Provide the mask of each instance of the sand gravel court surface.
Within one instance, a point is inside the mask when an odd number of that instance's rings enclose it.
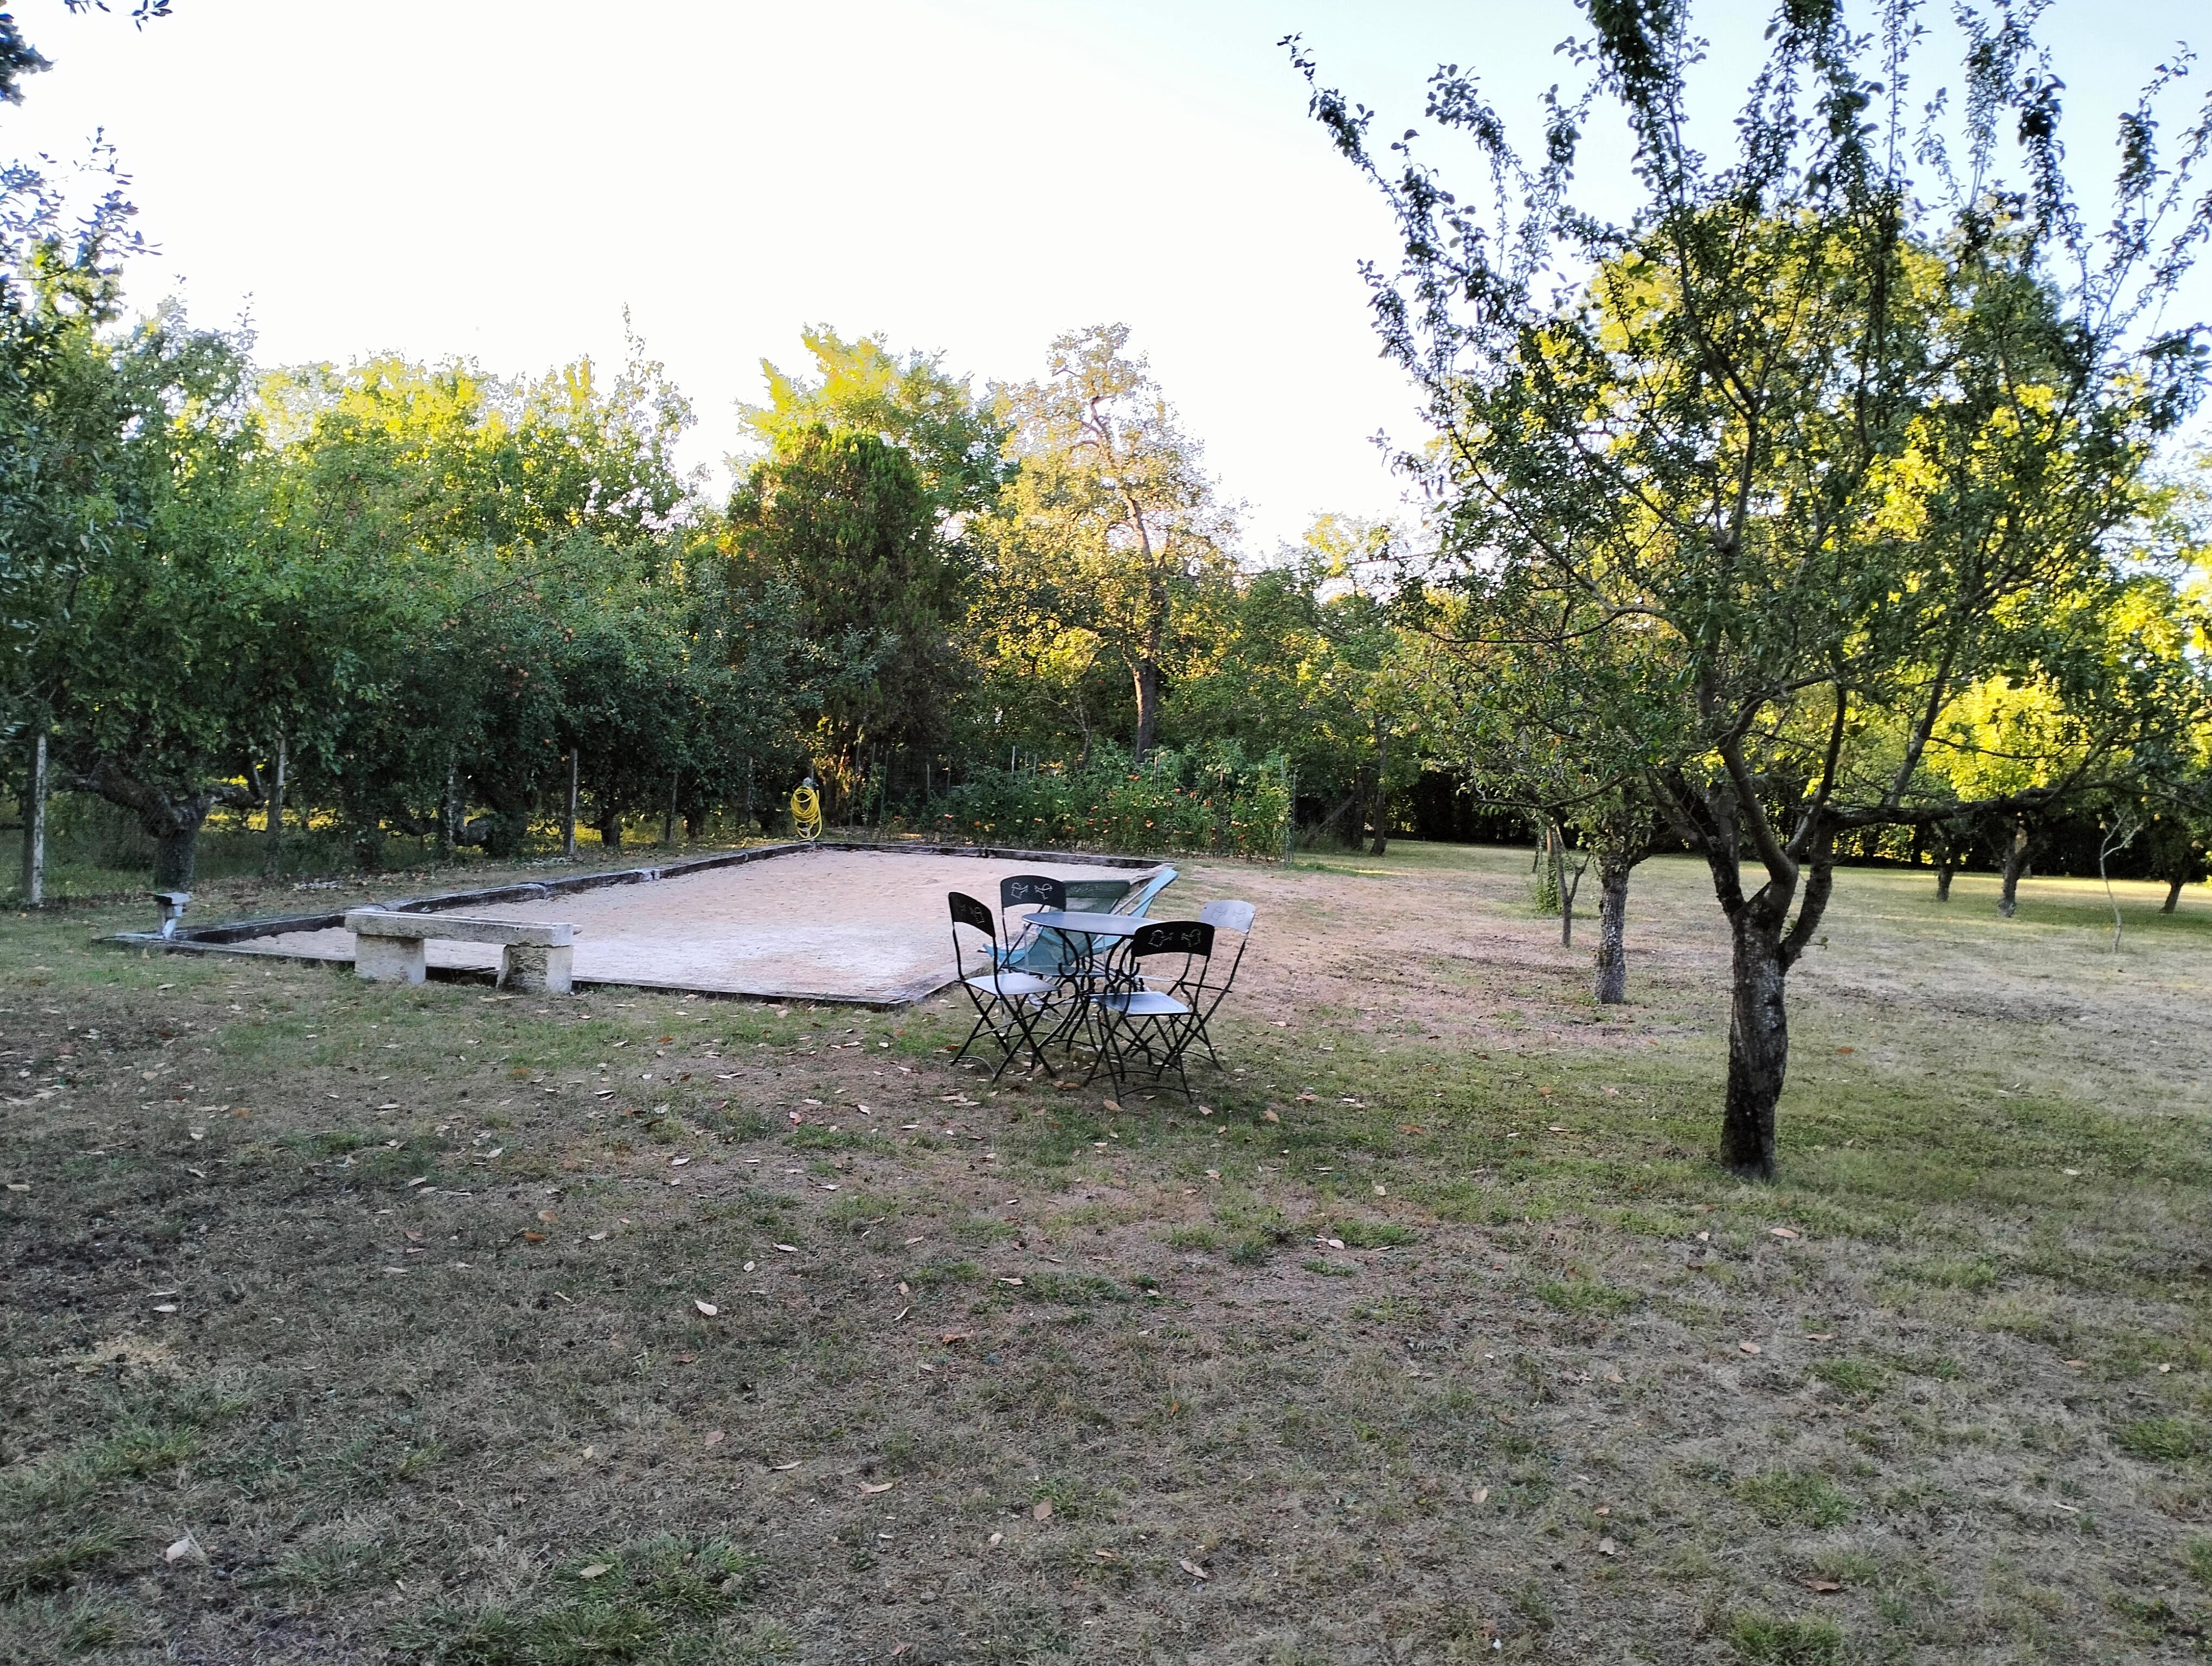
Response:
[[[952,982],[955,971],[946,893],[959,890],[996,907],[1000,881],[1015,873],[1044,873],[1070,880],[1123,876],[1128,870],[1004,858],[823,848],[650,880],[559,893],[547,899],[463,905],[453,909],[476,918],[572,921],[579,929],[573,970],[576,982],[785,998],[896,1004],[919,1000]],[[351,963],[353,934],[335,926],[258,937],[220,945],[226,952]],[[432,970],[496,971],[501,950],[493,945],[432,939],[426,952]]]

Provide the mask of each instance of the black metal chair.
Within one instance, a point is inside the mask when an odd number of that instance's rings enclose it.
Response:
[[[1019,1052],[1027,1051],[1039,1069],[1049,1069],[1036,1035],[1030,1008],[1042,1017],[1059,982],[1005,967],[997,919],[988,906],[970,896],[956,891],[948,893],[958,977],[977,1011],[976,1024],[953,1057],[957,1065],[980,1037],[988,1034],[1004,1055],[990,1078],[994,1082]],[[981,933],[988,945],[983,972],[971,976],[967,971],[966,947],[959,933],[963,926]]]
[[[1226,1072],[1211,1043],[1208,1022],[1230,992],[1249,945],[1255,913],[1254,905],[1243,900],[1224,899],[1208,904],[1200,911],[1200,921],[1214,928],[1218,939],[1223,931],[1237,934],[1236,952],[1225,974],[1216,982],[1206,982],[1213,968],[1210,955],[1202,964],[1201,982],[1194,987],[1186,978],[1191,964],[1188,960],[1183,970],[1186,976],[1168,985],[1167,992],[1185,1000],[1193,1009],[1185,1045],[1194,1043],[1203,1048],[1216,1070]]]
[[[1155,1079],[1164,1082],[1166,1071],[1172,1067],[1187,1098],[1192,1097],[1181,1060],[1191,1037],[1190,1022],[1208,994],[1207,975],[1215,933],[1213,926],[1202,921],[1174,921],[1147,923],[1133,934],[1124,952],[1126,972],[1121,986],[1091,994],[1089,1010],[1097,1024],[1097,1057],[1086,1083],[1104,1067],[1119,1093],[1133,1055],[1141,1055]],[[1141,968],[1145,960],[1169,955],[1182,956],[1182,965],[1175,977],[1160,979],[1168,988],[1152,988]]]
[[[1007,877],[1000,883],[1000,909],[1004,945],[998,958],[1000,964],[1048,975],[1056,970],[1065,945],[1055,939],[1041,941],[1041,934],[1034,926],[1009,918],[1013,909],[1039,907],[1064,909],[1069,906],[1065,882],[1049,876],[1024,874]]]

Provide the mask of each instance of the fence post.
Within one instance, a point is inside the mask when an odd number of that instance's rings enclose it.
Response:
[[[266,815],[264,872],[273,877],[281,871],[284,805],[288,782],[288,751],[286,737],[278,732],[272,763],[272,777]]]
[[[23,811],[23,838],[21,887],[26,905],[36,907],[43,904],[45,880],[48,750],[47,737],[42,730],[33,740]]]
[[[572,746],[569,755],[570,769],[563,830],[563,854],[567,860],[574,860],[576,857],[576,827],[579,797],[579,762],[577,751]]]

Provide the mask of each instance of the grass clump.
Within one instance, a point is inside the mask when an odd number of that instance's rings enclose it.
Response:
[[[1419,1242],[1419,1234],[1395,1221],[1353,1219],[1333,1223],[1327,1235],[1337,1238],[1350,1249],[1370,1249],[1407,1246]]]
[[[1544,1280],[1535,1286],[1535,1294],[1548,1305],[1564,1313],[1610,1316],[1620,1314],[1637,1305],[1640,1298],[1634,1292],[1622,1290],[1597,1280],[1576,1276],[1565,1280]]]
[[[1792,1524],[1812,1528],[1832,1527],[1848,1519],[1854,1508],[1853,1501],[1825,1476],[1809,1471],[1770,1470],[1741,1480],[1735,1486],[1736,1495],[1769,1523],[1777,1525]]]
[[[2178,1416],[2138,1419],[2120,1426],[2114,1433],[2115,1443],[2129,1455],[2149,1461],[2175,1462],[2185,1462],[2212,1454],[2212,1427],[2198,1419]]]
[[[757,1579],[757,1560],[723,1541],[662,1535],[627,1548],[569,1562],[536,1602],[515,1609],[440,1610],[394,1627],[391,1638],[401,1657],[430,1666],[591,1666],[607,1661],[636,1662],[641,1666],[672,1666],[696,1658],[716,1622],[749,1602]]]
[[[1771,1663],[1772,1666],[1838,1666],[1844,1658],[1844,1635],[1836,1623],[1821,1618],[1778,1617],[1757,1611],[1743,1610],[1729,1615],[1723,1633],[1740,1659],[1748,1662]]]

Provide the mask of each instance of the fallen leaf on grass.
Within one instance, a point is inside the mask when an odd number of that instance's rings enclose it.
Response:
[[[1120,1104],[1111,1098],[1102,1101],[1104,1109],[1118,1113],[1121,1112],[1123,1109]]]
[[[1054,1506],[1049,1499],[1038,1500],[1032,1507],[1032,1518],[1040,1522],[1050,1519],[1054,1513]]]
[[[595,1243],[605,1241],[609,1235],[605,1231],[586,1235],[586,1241]]]
[[[715,1304],[703,1300],[695,1298],[694,1307],[702,1315],[708,1316],[715,1316],[720,1310]]]
[[[1313,1103],[1317,1101],[1317,1095],[1309,1091],[1299,1093],[1297,1097],[1298,1101],[1302,1103]]]
[[[703,1438],[702,1444],[705,1447],[711,1448],[720,1444],[726,1438],[724,1431],[715,1430],[708,1432]]]
[[[519,1234],[526,1243],[541,1243],[546,1241],[546,1235],[538,1231],[526,1230]]]
[[[28,1193],[32,1189],[28,1183],[9,1183],[7,1188],[9,1191],[15,1193]]]
[[[941,1345],[949,1347],[962,1343],[968,1340],[967,1333],[952,1332],[943,1334],[940,1338]]]
[[[1614,1540],[1608,1536],[1601,1538],[1597,1548],[1600,1554],[1610,1557],[1618,1555],[1618,1547]]]
[[[783,1472],[793,1470],[799,1467],[802,1461],[792,1461],[787,1462],[770,1466],[774,1471]]]
[[[172,1565],[188,1560],[206,1560],[205,1552],[191,1534],[187,1533],[166,1547],[164,1553],[164,1560]]]
[[[161,1314],[174,1314],[179,1310],[179,1304],[174,1303],[161,1303],[154,1304],[152,1311]],[[392,1271],[399,1271],[404,1269],[386,1269]]]
[[[1738,1344],[1741,1352],[1747,1355],[1757,1356],[1763,1352],[1761,1345],[1754,1341],[1744,1341]]]
[[[1486,1502],[1490,1490],[1486,1487],[1474,1488],[1469,1496],[1469,1500],[1472,1504],[1480,1505]]]
[[[539,1221],[545,1224],[556,1224],[559,1219],[556,1212],[549,1208],[539,1211],[538,1216]]]
[[[795,1254],[799,1253],[797,1246],[787,1243],[778,1243],[773,1246],[778,1252],[788,1254]]]
[[[999,1280],[1000,1284],[1013,1287],[1022,1287],[1024,1281],[1019,1277],[1003,1277]]]
[[[1798,1582],[1807,1589],[1818,1593],[1832,1593],[1842,1590],[1844,1587],[1836,1581],[1815,1578],[1806,1578]]]
[[[1263,1110],[1262,1118],[1266,1122],[1279,1124],[1280,1120],[1279,1115],[1271,1108]]]
[[[987,1538],[987,1547],[996,1547],[1003,1541],[1004,1535],[1000,1532],[994,1532]]]
[[[1103,1561],[1114,1561],[1119,1560],[1116,1553],[1103,1548],[1094,1549],[1093,1554],[1095,1558]]]
[[[1781,1240],[1789,1241],[1797,1240],[1802,1235],[1796,1230],[1784,1226],[1778,1226],[1769,1230],[1769,1235]]]
[[[891,1482],[862,1483],[858,1490],[862,1496],[878,1494],[890,1490],[895,1484]]]
[[[1399,1126],[1399,1131],[1403,1134],[1418,1134],[1425,1133],[1425,1128],[1419,1125],[1404,1124]]]
[[[600,1563],[593,1563],[579,1569],[576,1576],[579,1579],[586,1581],[593,1580],[610,1572],[610,1565]]]
[[[1211,1577],[1205,1569],[1188,1559],[1178,1559],[1178,1566],[1184,1572],[1192,1577],[1201,1581],[1206,1580]]]

